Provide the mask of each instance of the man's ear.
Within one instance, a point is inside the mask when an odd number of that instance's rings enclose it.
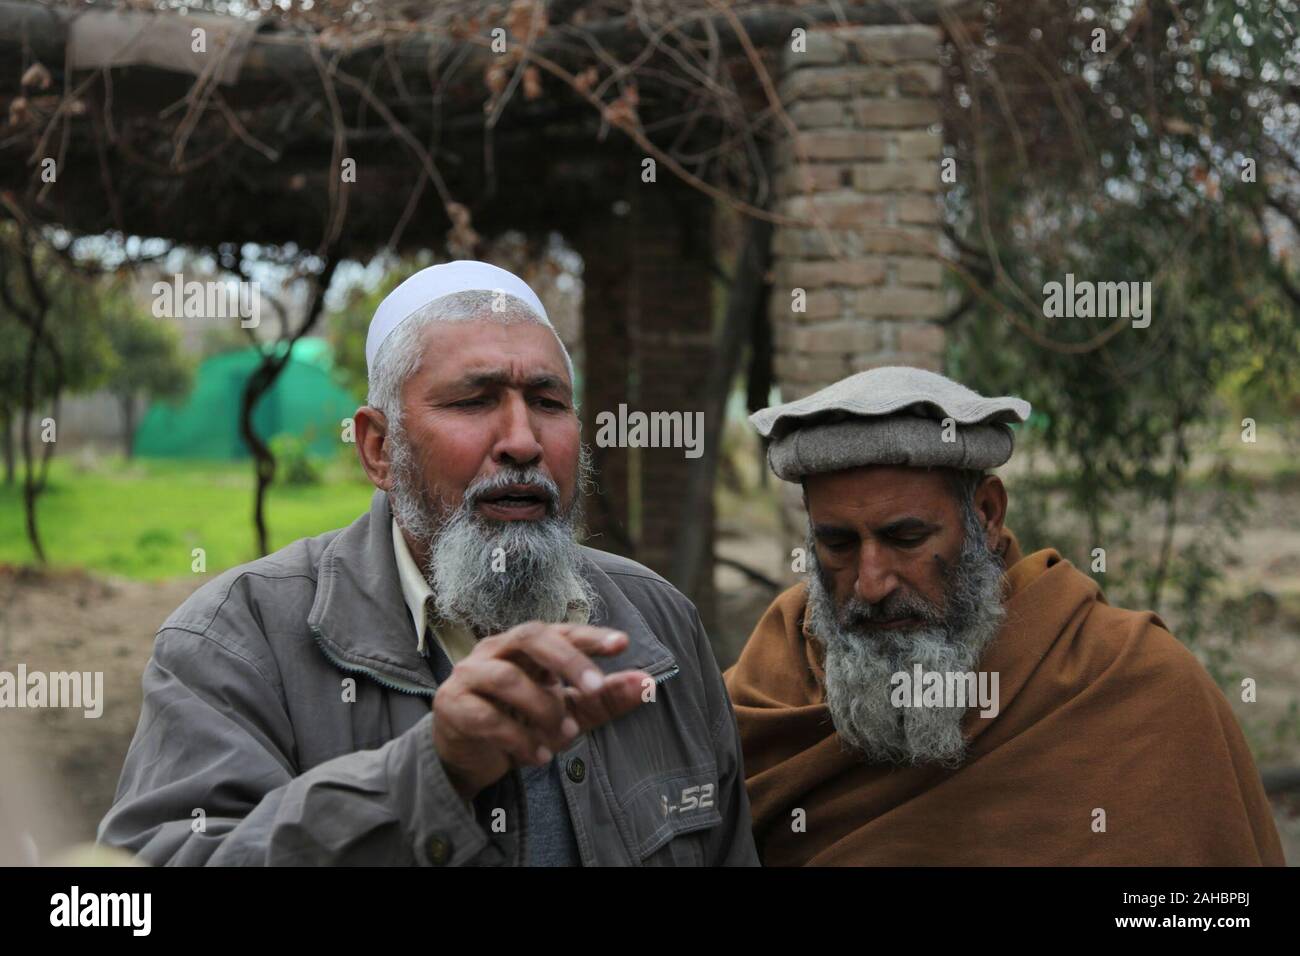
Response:
[[[388,437],[388,424],[384,412],[369,406],[359,407],[354,416],[354,431],[358,457],[369,480],[379,489],[389,491],[392,486],[392,475]]]
[[[974,494],[974,506],[985,527],[987,545],[992,550],[996,550],[1006,516],[1008,501],[1006,489],[998,476],[989,474],[980,482]]]

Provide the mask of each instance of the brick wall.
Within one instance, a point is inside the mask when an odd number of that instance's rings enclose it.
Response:
[[[773,242],[774,285],[770,305],[775,346],[775,375],[785,400],[805,395],[856,371],[891,363],[939,369],[944,337],[935,321],[945,310],[937,252],[940,235],[939,176],[941,137],[930,130],[940,121],[939,95],[942,81],[936,28],[913,25],[810,30],[804,53],[785,47],[778,90],[798,133],[777,150],[777,211],[802,218],[821,218],[816,228],[777,226]],[[804,290],[803,312],[793,311],[795,289]]]

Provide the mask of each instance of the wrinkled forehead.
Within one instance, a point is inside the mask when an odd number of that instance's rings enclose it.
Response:
[[[460,321],[431,323],[423,332],[420,343],[421,355],[417,375],[425,387],[444,385],[527,388],[557,388],[571,394],[573,385],[559,340],[551,329],[538,323],[520,321],[505,323],[490,319],[472,319]]]

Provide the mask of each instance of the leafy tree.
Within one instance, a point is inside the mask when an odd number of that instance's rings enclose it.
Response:
[[[124,457],[131,458],[134,435],[137,427],[135,411],[138,398],[142,395],[150,399],[177,399],[187,394],[193,383],[194,366],[180,351],[178,331],[171,325],[157,320],[138,310],[123,287],[111,285],[101,293],[100,306],[108,339],[113,353],[105,384],[113,392],[121,407],[123,426],[122,436]]]
[[[952,316],[951,366],[975,387],[1023,395],[1036,406],[1042,442],[1059,465],[1067,503],[1085,518],[1085,555],[1095,546],[1121,553],[1147,541],[1154,545],[1146,559],[1107,569],[1108,591],[1127,581],[1133,597],[1159,609],[1172,582],[1184,638],[1191,640],[1211,623],[1199,612],[1214,594],[1244,498],[1233,465],[1250,447],[1239,442],[1210,466],[1193,536],[1178,547],[1174,526],[1190,516],[1184,494],[1196,440],[1236,427],[1218,396],[1229,383],[1240,396],[1270,396],[1269,408],[1286,407],[1300,391],[1300,293],[1295,275],[1271,239],[1277,228],[1300,224],[1298,151],[1300,63],[1295,2],[1202,0],[1198,3],[1029,1],[1013,5],[987,5],[983,29],[953,28],[947,50],[952,92],[944,124],[957,178],[949,192],[947,228],[965,277],[965,298]],[[1082,281],[1152,283],[1150,326],[1137,329],[1127,317],[1048,318],[1043,310],[1047,282],[1062,282],[1069,272]],[[1030,511],[1033,544],[1051,544],[1050,512]]]
[[[370,268],[381,268],[385,270],[377,282],[356,281],[345,291],[343,303],[327,315],[326,332],[332,347],[336,380],[359,402],[365,403],[368,389],[365,344],[370,322],[376,309],[385,297],[405,279],[418,270],[432,264],[428,256],[415,256],[387,263],[383,258],[375,259]]]
[[[43,242],[29,228],[12,222],[0,224],[0,333],[12,335],[13,348],[0,370],[15,373],[0,380],[0,416],[6,423],[17,417],[19,447],[24,461],[23,496],[28,539],[39,563],[46,561],[37,526],[37,501],[47,486],[49,463],[56,448],[60,398],[67,392],[92,390],[102,384],[113,361],[110,347],[91,282],[64,253]],[[40,422],[34,419],[38,410],[49,410]],[[41,445],[38,471],[36,443]]]

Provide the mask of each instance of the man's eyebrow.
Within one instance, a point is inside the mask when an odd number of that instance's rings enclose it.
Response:
[[[857,537],[857,531],[850,527],[819,523],[814,523],[813,528],[814,536],[818,538],[851,537]]]
[[[873,528],[871,533],[886,536],[905,536],[931,533],[939,529],[939,526],[914,516],[906,516]],[[855,527],[814,522],[813,529],[814,536],[819,539],[836,538],[855,538],[860,535]]]
[[[551,373],[539,373],[516,379],[504,370],[470,371],[453,382],[453,386],[476,388],[521,386],[525,389],[532,390],[554,389],[568,392],[568,387],[563,379]]]
[[[938,530],[939,526],[914,516],[909,516],[888,523],[874,529],[875,533],[892,536],[912,534],[931,533]]]

